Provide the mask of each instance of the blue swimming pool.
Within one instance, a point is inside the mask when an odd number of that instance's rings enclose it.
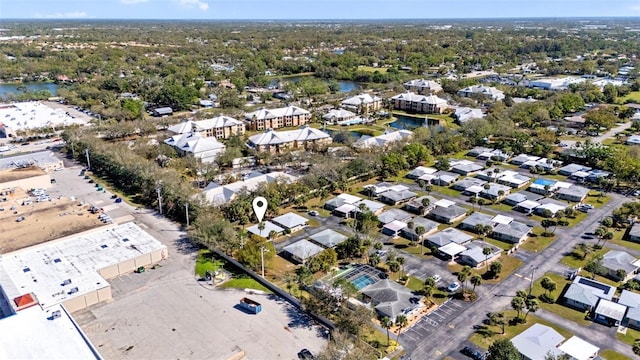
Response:
[[[356,119],[346,120],[339,123],[341,125],[346,125],[344,126],[359,124],[363,122],[363,120],[359,118]]]
[[[550,186],[554,185],[556,182],[552,180],[544,179],[536,179],[534,182],[534,184],[537,184],[543,186],[549,185]]]
[[[368,275],[364,274],[363,274],[351,281],[354,286],[359,290],[360,290],[369,285],[376,283],[376,281]]]

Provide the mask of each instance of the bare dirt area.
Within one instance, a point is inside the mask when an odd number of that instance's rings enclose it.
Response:
[[[7,197],[7,201],[0,202],[0,208],[5,209],[0,212],[0,254],[6,253],[91,229],[103,225],[96,214],[91,214],[88,210],[90,205],[79,206],[77,201],[72,201],[66,197],[59,199],[55,198],[50,201],[38,202],[20,189],[16,189],[15,193]],[[28,199],[33,203],[26,205],[21,205]],[[17,218],[25,217],[18,223]]]
[[[31,167],[25,168],[19,168],[3,171],[0,172],[0,183],[4,183],[6,182],[24,179],[45,174],[43,170],[35,166]]]

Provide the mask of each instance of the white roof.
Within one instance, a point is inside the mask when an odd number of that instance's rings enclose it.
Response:
[[[524,201],[519,203],[516,205],[525,209],[533,209],[541,205],[540,204],[540,203],[530,200],[526,200]]]
[[[537,209],[547,210],[551,211],[552,214],[556,214],[557,212],[561,210],[564,210],[568,207],[566,206],[553,203],[547,203],[538,206]]]
[[[253,234],[266,238],[268,237],[271,231],[275,231],[277,233],[281,233],[285,230],[284,229],[276,225],[270,221],[263,221],[264,227],[265,228],[261,231],[259,228],[259,224],[256,224],[251,226],[247,228],[247,231]]]
[[[410,86],[422,88],[427,88],[435,92],[442,90],[442,86],[436,82],[431,80],[419,79],[413,79],[415,80],[411,80],[404,83],[405,86]]]
[[[383,100],[382,99],[376,96],[372,96],[371,94],[364,93],[346,99],[342,101],[342,105],[354,106],[358,106],[362,104],[367,104],[379,101]]]
[[[65,239],[49,242],[0,256],[0,281],[9,299],[28,293],[34,293],[43,307],[47,308],[73,298],[108,286],[107,281],[98,274],[98,270],[162,249],[167,248],[132,222],[112,227],[102,228]],[[66,280],[71,280],[69,285],[61,286]],[[75,293],[70,290],[77,287]]]
[[[409,130],[398,130],[381,135],[373,137],[363,136],[359,139],[353,145],[354,147],[359,148],[381,147],[393,142],[407,139],[413,135],[413,132]]]
[[[313,128],[306,126],[304,126],[298,129],[283,131],[268,130],[262,133],[249,137],[250,144],[256,145],[273,145],[286,143],[290,143],[296,141],[309,141],[330,138],[330,135],[318,129]]]
[[[286,246],[282,249],[284,250],[300,259],[305,260],[310,257],[320,253],[325,249],[305,239],[303,239],[291,244]]]
[[[466,192],[473,193],[477,194],[478,193],[482,192],[484,189],[484,187],[479,185],[474,185],[465,189]]]
[[[466,250],[466,247],[465,247],[454,242],[452,242],[438,248],[438,251],[440,251],[452,257]]]
[[[514,219],[511,217],[506,216],[502,215],[498,214],[500,215],[496,215],[491,221],[496,223],[501,224],[507,225],[511,223]]]
[[[236,194],[245,191],[250,192],[256,190],[261,183],[271,183],[276,181],[289,182],[294,182],[298,179],[291,175],[281,172],[273,172],[261,175],[221,186],[212,184],[211,182],[203,192],[204,197],[208,203],[215,206],[224,204],[234,199]]]
[[[44,310],[37,305],[20,311],[15,315],[0,319],[0,359],[58,359],[62,360],[75,359],[95,359],[99,357],[91,351],[89,340],[74,323],[70,315],[59,304]],[[60,311],[61,316],[55,319],[49,319],[54,311]]]
[[[210,161],[225,150],[226,146],[218,141],[215,137],[203,137],[197,133],[185,133],[175,135],[165,141],[166,144],[174,147],[182,151],[192,153],[196,158],[206,159]]]
[[[457,204],[453,201],[445,199],[441,199],[434,203],[436,204],[433,205],[445,208],[447,208],[451,206]]]
[[[281,117],[290,116],[311,114],[307,110],[294,106],[287,106],[287,107],[272,109],[260,109],[260,110],[245,114],[245,119],[253,121],[254,117],[256,120],[277,118]]]
[[[353,204],[357,202],[363,200],[360,197],[346,193],[341,193],[343,194],[339,194],[337,197],[341,199],[347,204]]]
[[[568,355],[573,359],[578,360],[588,360],[592,359],[596,356],[600,349],[592,344],[576,336],[572,336],[572,337],[559,346],[558,349],[562,351]]]
[[[621,304],[616,303],[605,299],[600,299],[596,308],[595,313],[597,314],[606,316],[606,317],[620,321],[622,320],[625,314],[627,307]]]
[[[334,211],[346,214],[353,212],[355,209],[356,211],[356,206],[349,204],[344,204],[338,207],[339,208],[334,209]]]
[[[386,228],[393,231],[397,231],[396,232],[408,226],[407,223],[398,220],[394,220],[384,225],[384,228]]]
[[[205,130],[217,128],[221,128],[233,126],[244,125],[242,121],[236,119],[228,116],[221,115],[213,118],[198,121],[186,120],[175,125],[169,127],[168,130],[174,133],[179,134],[189,133],[195,130],[197,132]]]
[[[565,339],[564,337],[551,327],[536,323],[532,326],[514,337],[511,341],[521,354],[527,358],[533,360],[544,360],[547,353],[551,353],[553,355],[560,355],[561,353],[556,346]]]
[[[356,116],[357,115],[352,112],[344,109],[333,109],[323,115],[323,119],[329,120],[348,118],[352,118]]]
[[[281,225],[286,228],[293,228],[307,224],[309,220],[304,217],[292,212],[290,212],[277,217],[272,219],[273,222]]]
[[[75,124],[84,125],[89,122],[81,118],[76,118],[66,114],[67,111],[63,108],[55,109],[39,102],[20,102],[4,105],[0,110],[0,121],[6,126],[14,130],[32,129],[46,127],[70,126]]]

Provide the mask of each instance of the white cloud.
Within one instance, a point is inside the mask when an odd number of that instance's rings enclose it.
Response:
[[[136,4],[141,3],[148,2],[148,0],[121,0],[119,1],[123,4],[129,5],[132,4]]]
[[[189,8],[197,7],[204,11],[206,11],[209,7],[208,3],[205,2],[200,0],[178,0],[180,4]]]
[[[60,12],[48,14],[43,14],[39,13],[34,16],[37,18],[42,18],[61,19],[80,18],[84,18],[88,17],[87,13],[83,11],[75,11],[71,12],[66,12],[62,13]]]

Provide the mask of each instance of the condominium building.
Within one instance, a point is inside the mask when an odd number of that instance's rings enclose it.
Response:
[[[310,121],[311,115],[309,111],[295,106],[286,106],[288,107],[273,109],[263,109],[245,114],[245,120],[251,130],[255,130],[276,129],[284,127],[291,127],[304,125]]]
[[[443,90],[442,86],[436,82],[431,80],[418,79],[414,79],[404,83],[404,87],[409,91],[419,94],[423,95],[428,94],[435,93],[439,92]]]
[[[341,103],[341,107],[348,110],[355,112],[357,114],[371,114],[377,111],[382,108],[382,99],[379,97],[364,93],[346,99]]]
[[[312,128],[304,125],[301,129],[282,131],[269,130],[261,134],[255,135],[249,138],[248,146],[255,149],[259,152],[267,152],[277,154],[293,149],[303,149],[310,150],[319,149],[332,143],[332,139],[329,134],[325,133],[320,130]]]
[[[435,95],[428,95],[428,96],[416,94],[412,92],[406,92],[392,97],[390,99],[395,109],[418,113],[435,114],[441,114],[449,106],[446,100],[442,99]]]
[[[168,130],[177,134],[182,134],[195,132],[199,133],[202,137],[214,137],[218,139],[226,139],[234,135],[241,135],[245,133],[245,126],[244,122],[228,116],[221,115],[213,118],[197,121],[187,120],[176,125],[169,127]]]

